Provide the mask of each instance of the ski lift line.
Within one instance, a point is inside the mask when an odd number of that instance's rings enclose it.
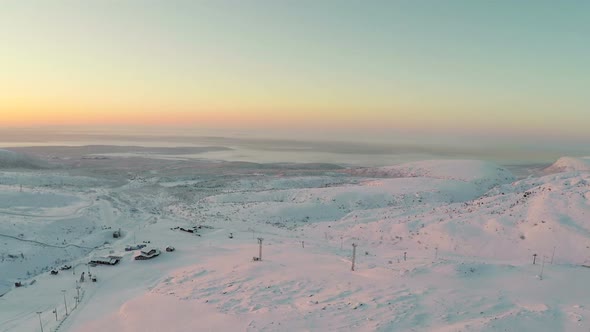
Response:
[[[50,244],[45,243],[33,240],[26,239],[22,239],[18,237],[4,234],[0,234],[0,237],[10,238],[15,240],[36,244],[41,246],[48,247],[64,249],[70,247],[76,247],[82,249],[92,250],[100,248],[102,245],[101,246],[91,247],[82,246],[74,244],[67,244],[63,246]]]
[[[4,209],[0,209],[0,214],[12,215],[17,216],[21,216],[37,218],[42,218],[46,219],[51,218],[62,218],[77,215],[83,210],[91,207],[95,205],[95,204],[96,203],[92,202],[91,203],[85,206],[80,207],[73,211],[73,213],[60,215],[48,215],[30,214],[14,212],[8,211]]]

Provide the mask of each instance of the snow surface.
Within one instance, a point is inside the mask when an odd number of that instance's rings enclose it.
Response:
[[[572,172],[576,171],[585,172],[590,171],[590,157],[575,158],[573,157],[563,157],[559,159],[552,165],[545,170],[546,173]]]
[[[47,165],[40,160],[27,155],[7,150],[0,149],[0,169],[10,168],[13,169],[21,168],[34,169],[40,168]]]
[[[360,174],[384,177],[419,177],[439,179],[450,179],[464,181],[487,180],[499,182],[503,182],[513,180],[513,175],[508,171],[494,163],[476,160],[427,160],[392,166],[363,169],[356,174]]]
[[[111,172],[103,172],[103,160],[86,161],[85,169],[24,171],[7,171],[0,174],[0,295],[0,331],[38,331],[40,318],[46,331],[563,331],[587,331],[590,327],[589,251],[590,242],[590,173],[575,170],[516,180],[509,171],[493,163],[469,160],[422,161],[388,167],[333,170],[275,166],[263,168],[235,164],[180,161],[162,167],[161,161],[146,162],[132,172],[127,160],[109,160]],[[125,246],[145,241],[163,251],[159,256],[147,261],[135,261]],[[85,264],[93,256],[122,255],[119,265],[90,267]],[[99,281],[80,283],[81,302],[75,305],[76,285],[82,271],[96,275]],[[75,266],[54,276],[47,272],[64,264]],[[264,238],[262,261],[251,260],[258,255],[258,237]],[[352,243],[357,245],[355,271],[351,271]],[[201,225],[197,235],[179,230]],[[111,234],[120,228],[123,236],[115,240]],[[162,250],[169,244],[177,248],[173,253]],[[26,287],[12,288],[13,283],[20,280]],[[64,294],[69,314],[65,315]]]

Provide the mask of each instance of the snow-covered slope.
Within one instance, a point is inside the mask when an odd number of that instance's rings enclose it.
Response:
[[[571,172],[575,171],[586,172],[590,171],[590,157],[577,158],[571,157],[562,157],[549,167],[545,169],[545,173],[549,174],[553,173],[566,172]]]
[[[33,169],[37,169],[46,166],[46,163],[38,159],[22,154],[7,150],[0,149],[0,169],[14,169],[18,168]]]
[[[358,211],[339,220],[331,229],[336,229],[351,237],[356,235],[371,245],[385,245],[392,244],[409,248],[420,248],[424,250],[431,250],[435,247],[453,254],[509,260],[515,257],[531,257],[535,254],[551,256],[554,247],[558,248],[558,255],[570,263],[583,264],[590,256],[587,249],[590,244],[590,221],[587,217],[590,213],[590,175],[586,174],[565,173],[537,178],[533,178],[499,186],[479,198],[459,203],[438,205],[432,203],[400,209],[389,208],[370,211]]]
[[[477,160],[429,160],[425,161],[414,162],[397,165],[375,168],[367,168],[354,170],[353,174],[358,176],[389,177],[399,178],[416,177],[438,179],[463,181],[475,184],[483,188],[488,189],[501,184],[514,181],[515,177],[507,170],[494,163]]]
[[[398,165],[364,169],[360,169],[358,173],[368,175],[384,177],[423,177],[441,179],[449,179],[465,181],[470,181],[483,178],[494,178],[503,180],[512,176],[508,171],[502,168],[495,163],[477,160],[427,160],[425,161],[411,162]]]
[[[60,272],[57,276],[46,273],[22,280],[35,283],[6,293],[0,302],[0,331],[33,331],[39,328],[39,317],[46,330],[97,332],[102,331],[430,331],[588,331],[590,318],[590,289],[584,286],[590,275],[588,250],[590,239],[590,173],[573,171],[515,181],[511,173],[491,163],[476,161],[427,161],[389,167],[357,169],[346,172],[286,175],[280,172],[239,177],[223,172],[208,178],[200,175],[178,176],[161,169],[156,173],[145,173],[125,185],[90,189],[87,181],[76,187],[57,187],[46,192],[56,196],[45,205],[27,208],[36,215],[20,215],[24,207],[0,209],[0,220],[6,220],[5,232],[12,237],[1,238],[0,250],[7,250],[3,264],[14,272],[18,264],[51,267],[70,262],[77,269]],[[86,268],[84,257],[123,253],[119,265],[91,267],[97,283],[82,283],[81,303],[74,305],[75,281]],[[145,240],[161,250],[172,243],[177,249],[147,261],[135,261],[124,246]],[[0,187],[12,202],[35,202],[36,192],[21,194],[17,185]],[[197,236],[176,229],[197,224],[213,226]],[[263,238],[263,261],[252,261],[259,253],[257,238]],[[354,272],[351,268],[352,244],[357,245]],[[112,230],[122,227],[123,237],[112,239]],[[64,315],[64,294],[68,300],[69,316]],[[36,216],[50,210],[56,217],[48,218]],[[52,310],[58,308],[58,323]],[[13,272],[9,281],[18,280]]]
[[[243,220],[264,220],[270,223],[286,225],[291,222],[307,221],[311,222],[339,220],[350,213],[383,208],[406,208],[416,205],[428,205],[435,206],[465,201],[477,198],[496,186],[514,181],[514,177],[510,172],[491,163],[476,161],[428,161],[389,167],[352,170],[355,176],[371,176],[371,178],[360,178],[357,184],[330,186],[332,187],[282,189],[278,190],[266,189],[254,192],[250,191],[241,191],[209,197],[202,201],[203,208],[215,215],[225,214],[229,211],[236,211]]]

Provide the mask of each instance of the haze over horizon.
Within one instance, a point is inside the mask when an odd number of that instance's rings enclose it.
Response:
[[[590,82],[590,46],[586,41],[586,32],[590,30],[590,4],[578,0],[556,6],[550,1],[441,2],[263,1],[247,2],[213,1],[55,1],[49,2],[5,1],[0,16],[0,73],[0,126],[4,128],[142,128],[222,130],[256,136],[291,135],[368,140],[398,139],[458,142],[473,140],[477,142],[521,140],[531,144],[554,142],[579,145],[590,139],[586,119],[590,103],[586,88]]]

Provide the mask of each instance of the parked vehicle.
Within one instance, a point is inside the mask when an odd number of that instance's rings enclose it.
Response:
[[[137,244],[132,246],[130,245],[126,246],[125,251],[130,251],[139,250],[146,247],[146,245],[144,244]]]
[[[175,249],[173,246],[167,246],[165,250],[168,252],[172,252],[176,250]]]
[[[72,268],[72,266],[70,265],[64,265],[59,269],[62,270],[68,270]]]
[[[60,272],[58,270],[54,269],[50,271],[50,274],[52,275],[56,275]]]

